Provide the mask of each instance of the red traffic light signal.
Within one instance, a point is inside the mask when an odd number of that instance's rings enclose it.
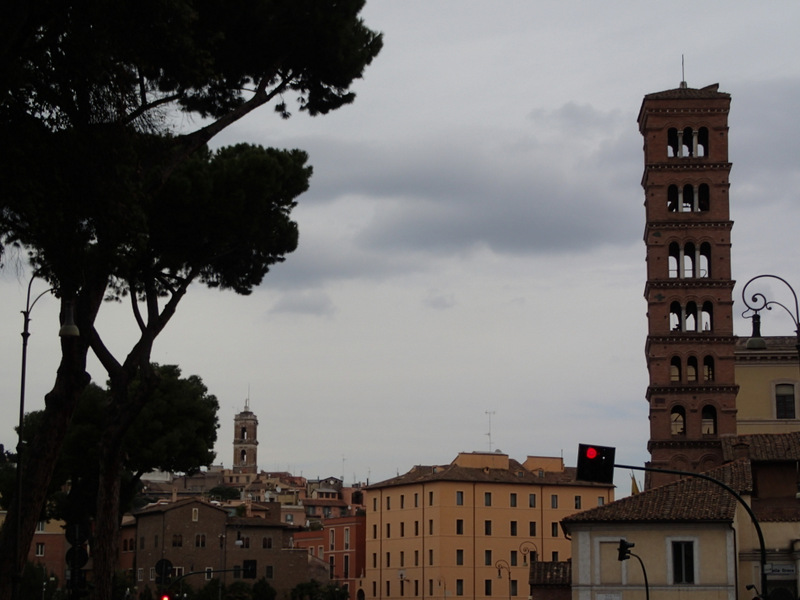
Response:
[[[579,444],[576,479],[582,481],[610,484],[613,484],[614,464],[615,448],[595,445]]]
[[[160,596],[160,600],[171,600],[169,595],[167,594],[163,594]]]

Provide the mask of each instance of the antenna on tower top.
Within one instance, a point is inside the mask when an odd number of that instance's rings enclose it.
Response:
[[[682,53],[681,58],[681,69],[682,71],[680,88],[686,88],[687,86],[685,78],[685,71],[684,56]]]
[[[247,412],[249,411],[250,390],[250,385],[248,382],[248,386],[247,397],[246,396],[244,411]]]

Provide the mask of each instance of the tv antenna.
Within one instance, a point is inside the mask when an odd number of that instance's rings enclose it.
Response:
[[[495,411],[488,411],[488,410],[484,412],[488,417],[489,430],[487,434],[488,440],[489,452],[493,451],[492,450],[492,427],[491,425],[492,415],[496,414]]]

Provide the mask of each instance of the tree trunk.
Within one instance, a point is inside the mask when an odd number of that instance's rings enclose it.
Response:
[[[94,525],[94,535],[97,542],[92,549],[94,572],[94,600],[111,600],[113,589],[113,578],[117,562],[120,515],[120,494],[122,463],[121,434],[105,436],[100,448],[100,468],[96,515]]]
[[[79,338],[62,338],[62,357],[53,389],[45,396],[44,419],[30,446],[24,450],[22,465],[23,481],[21,498],[14,498],[6,516],[6,521],[0,533],[0,600],[11,600],[26,561],[37,523],[40,519],[55,466],[65,436],[81,392],[89,384],[89,375],[85,372],[87,347]],[[17,538],[17,524],[19,518],[20,534]],[[20,552],[16,552],[18,538]],[[20,505],[24,508],[20,514]]]

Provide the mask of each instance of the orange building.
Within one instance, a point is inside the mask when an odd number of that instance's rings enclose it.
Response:
[[[358,600],[369,598],[445,598],[449,596],[464,596],[477,599],[495,596],[528,596],[528,560],[564,561],[570,557],[570,542],[560,534],[559,521],[578,510],[606,504],[614,500],[613,485],[576,482],[574,468],[565,467],[560,457],[529,457],[521,464],[504,453],[461,453],[450,465],[414,467],[409,473],[366,487],[366,575],[354,598]]]
[[[356,597],[354,592],[359,586],[359,579],[364,577],[365,569],[365,541],[366,519],[365,514],[326,519],[321,529],[294,533],[294,547],[307,549],[310,556],[327,563],[331,582],[349,590],[351,599]]]

